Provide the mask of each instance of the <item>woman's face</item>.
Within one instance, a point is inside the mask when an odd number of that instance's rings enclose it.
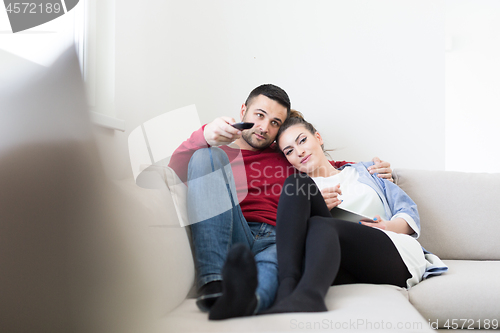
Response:
[[[312,134],[304,125],[298,124],[290,127],[283,132],[279,138],[278,144],[281,150],[284,154],[289,162],[298,170],[309,174],[313,173],[328,161],[324,155],[322,147],[323,141],[319,133]]]

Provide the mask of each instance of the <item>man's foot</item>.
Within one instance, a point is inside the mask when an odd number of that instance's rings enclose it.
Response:
[[[253,315],[257,306],[257,299],[255,293],[258,284],[256,263],[253,255],[249,248],[242,244],[236,244],[230,250],[222,271],[223,280],[222,282],[223,292],[222,296],[218,299],[212,307],[209,314],[209,319],[216,320]]]
[[[199,292],[200,296],[196,299],[196,304],[201,311],[205,312],[209,312],[211,308],[215,303],[220,296],[222,296],[222,281],[211,281],[201,287]]]

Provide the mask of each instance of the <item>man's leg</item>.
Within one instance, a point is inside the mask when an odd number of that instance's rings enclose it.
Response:
[[[278,274],[277,259],[275,237],[275,228],[267,223],[247,222],[253,235],[253,241],[250,248],[242,244],[236,244],[231,250],[223,269],[223,275],[224,295],[217,300],[210,312],[209,319],[224,319],[245,316],[249,316],[265,310],[271,306],[274,301],[275,296],[278,285]]]
[[[255,235],[255,241],[252,247],[252,251],[255,255],[255,259],[258,273],[258,286],[256,292],[258,303],[256,310],[256,312],[261,312],[269,308],[274,302],[278,286],[278,268],[275,227],[264,223],[249,223],[250,227]]]
[[[197,275],[197,287],[202,292],[197,304],[204,311],[208,311],[215,301],[221,295],[222,289],[222,269],[226,260],[229,249],[233,243],[242,243],[248,246],[253,242],[253,237],[239,207],[233,178],[229,161],[227,155],[219,148],[199,149],[192,157],[188,169],[188,192],[187,196],[188,208],[188,214],[191,225],[191,229]]]

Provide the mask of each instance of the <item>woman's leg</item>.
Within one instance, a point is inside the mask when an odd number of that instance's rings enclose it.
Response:
[[[311,178],[298,173],[288,178],[284,185],[278,209],[277,222],[277,245],[280,286],[275,304],[268,312],[286,312],[325,311],[324,296],[340,270],[350,276],[350,282],[390,284],[404,287],[410,275],[396,248],[388,236],[379,230],[350,222],[338,220],[332,218],[321,194]]]
[[[304,251],[306,243],[306,236],[308,232],[308,221],[310,217],[316,215],[320,216],[331,217],[330,213],[320,192],[313,180],[305,174],[293,174],[284,183],[278,206],[276,230],[276,239],[278,262],[279,279],[280,283],[277,294],[275,303],[286,297],[294,290],[302,275],[304,255]]]
[[[306,239],[304,272],[299,282],[290,294],[283,298],[270,309],[267,313],[300,312],[318,312],[327,310],[324,299],[330,286],[335,280],[340,269],[347,273],[356,283],[390,284],[402,287],[406,287],[406,281],[411,275],[390,238],[383,232],[370,227],[336,219],[314,216],[309,219]]]
[[[335,227],[339,236],[339,240],[341,249],[341,261],[340,268],[357,283],[388,284],[395,285],[401,287],[406,287],[406,280],[412,276],[394,244],[387,234],[382,231],[375,228],[344,221],[336,220]]]
[[[279,300],[275,304],[267,313],[300,312],[314,312],[327,311],[324,299],[328,290],[338,271],[340,264],[340,252],[341,252],[338,233],[335,227],[335,220],[330,217],[313,216],[308,221],[308,226],[305,247],[304,269],[299,281],[290,293]],[[281,262],[278,260],[278,268],[281,269]]]

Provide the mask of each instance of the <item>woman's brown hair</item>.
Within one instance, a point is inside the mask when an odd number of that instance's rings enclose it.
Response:
[[[291,109],[290,114],[289,116],[281,126],[277,134],[276,139],[276,146],[279,150],[279,147],[278,142],[279,138],[284,131],[290,127],[296,125],[303,125],[311,134],[315,135],[317,131],[313,125],[304,119],[302,113],[294,109]],[[327,154],[324,148],[324,145],[321,145],[321,147],[326,154]]]

